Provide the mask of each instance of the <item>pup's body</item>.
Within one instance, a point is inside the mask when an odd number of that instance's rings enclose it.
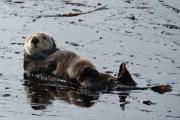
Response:
[[[57,51],[49,56],[45,61],[47,61],[45,62],[51,65],[49,66],[56,66],[53,72],[53,74],[59,77],[63,77],[62,78],[67,80],[70,79],[75,79],[80,81],[80,74],[85,70],[90,69],[96,71],[96,69],[94,65],[89,61],[80,57],[80,56],[70,51],[59,51],[61,50]]]
[[[94,64],[88,60],[83,58],[75,53],[70,51],[62,51],[57,49],[55,44],[53,38],[44,33],[34,33],[28,37],[25,43],[24,67],[24,70],[30,73],[31,74],[36,74],[44,72],[47,72],[65,80],[70,80],[74,79],[83,87],[94,90],[104,89],[112,84],[121,83],[125,84],[127,83],[123,81],[125,80],[118,80],[114,77],[107,74],[99,73],[96,69]],[[119,69],[124,71],[120,71],[119,78],[127,78],[127,77],[121,77],[125,74],[122,72],[128,73],[127,75],[128,75],[128,79],[130,79],[130,84],[128,85],[132,85],[135,86],[136,84],[130,75],[125,66],[121,66],[124,68]],[[123,73],[123,75],[120,74]]]

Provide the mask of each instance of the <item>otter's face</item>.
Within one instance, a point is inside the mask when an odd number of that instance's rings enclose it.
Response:
[[[30,35],[26,38],[26,39],[24,47],[25,47],[25,53],[29,55],[39,55],[43,54],[44,51],[49,51],[54,49],[55,48],[56,48],[53,38],[44,33],[34,33]]]

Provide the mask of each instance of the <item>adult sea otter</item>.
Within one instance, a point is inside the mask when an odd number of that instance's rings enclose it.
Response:
[[[32,76],[36,77],[40,74],[44,74],[62,79],[66,81],[67,83],[74,82],[80,87],[91,90],[102,90],[107,88],[111,88],[115,85],[119,84],[131,86],[136,86],[136,82],[133,80],[124,63],[123,62],[120,66],[119,73],[117,78],[108,74],[102,73],[97,70],[94,64],[90,61],[71,51],[63,50],[58,49],[53,38],[45,33],[39,32],[35,33],[33,33],[27,37],[24,46],[24,67],[25,75],[28,76]],[[40,79],[47,79],[46,76],[45,77]],[[56,81],[54,78],[53,80]]]

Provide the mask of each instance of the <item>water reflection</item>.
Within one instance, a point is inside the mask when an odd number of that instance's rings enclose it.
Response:
[[[62,100],[67,102],[67,103],[76,105],[80,107],[92,107],[99,97],[99,93],[95,92],[89,92],[91,91],[77,89],[63,85],[55,84],[42,84],[29,80],[25,80],[24,83],[25,89],[27,94],[27,98],[32,108],[36,110],[42,109],[46,109],[48,105],[52,104],[53,100]]]
[[[126,100],[127,98],[128,95],[129,97],[129,93],[125,92],[126,93],[121,93],[119,96],[119,100],[121,109],[124,111],[125,109],[125,105],[130,103]]]
[[[57,80],[58,78],[57,77],[47,76],[42,76],[39,74],[40,76],[36,75],[36,77],[29,77],[28,78],[26,74],[24,74],[24,82],[25,90],[27,94],[27,98],[29,102],[29,103],[34,110],[46,109],[48,105],[52,104],[54,100],[61,100],[65,101],[70,104],[73,104],[80,107],[92,107],[98,99],[100,94],[113,94],[117,95],[118,98],[119,96],[119,104],[122,111],[125,111],[126,105],[131,103],[127,100],[127,98],[131,98],[130,94],[132,89],[133,90],[146,90],[150,89],[155,92],[157,92],[161,94],[172,91],[171,90],[171,86],[169,85],[159,85],[148,88],[149,87],[136,87],[120,85],[115,87],[117,89],[113,90],[109,91],[110,90],[104,91],[91,91],[79,88],[66,83],[56,83],[59,80]],[[145,102],[149,102],[145,104],[152,104],[151,101],[143,101]],[[43,77],[43,82],[39,81],[38,77],[42,79]],[[56,82],[54,82],[52,81],[56,81]]]
[[[100,92],[93,92],[82,89],[76,89],[68,86],[57,84],[48,84],[46,83],[42,84],[31,80],[25,80],[24,83],[25,89],[27,96],[28,101],[32,108],[33,109],[35,110],[46,109],[49,104],[50,106],[53,102],[53,100],[61,100],[65,101],[70,104],[73,104],[80,107],[92,107],[97,101],[99,97]],[[129,103],[126,99],[129,95],[129,91],[120,91],[123,93],[114,93],[118,95],[119,97],[119,101],[120,107],[124,112],[126,104],[130,104]]]

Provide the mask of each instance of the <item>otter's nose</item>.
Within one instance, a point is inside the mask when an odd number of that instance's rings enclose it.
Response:
[[[39,41],[36,37],[33,37],[31,41],[34,45],[38,45],[36,44],[40,42]]]

